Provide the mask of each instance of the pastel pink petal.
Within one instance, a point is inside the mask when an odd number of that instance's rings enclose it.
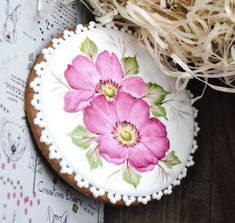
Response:
[[[144,172],[151,171],[155,166],[158,162],[158,159],[154,156],[152,154],[143,144],[139,143],[135,147],[127,149],[128,157],[128,161],[130,166],[134,168],[140,172]]]
[[[64,98],[64,110],[67,112],[71,112],[71,113],[80,111],[82,110],[90,104],[90,101],[93,96],[95,93],[94,91],[82,90],[76,90],[72,91],[68,91],[65,95]]]
[[[98,55],[96,61],[96,67],[100,74],[102,80],[106,80],[110,79],[118,83],[120,82],[123,76],[123,71],[120,63],[115,53],[113,53],[110,55],[108,51],[104,51]]]
[[[148,137],[153,138],[160,136],[166,136],[166,130],[165,126],[159,119],[155,118],[151,118],[146,122],[144,123],[140,130],[140,135],[144,138]]]
[[[93,89],[92,83],[90,82],[89,78],[84,78],[72,65],[68,65],[68,66],[65,72],[64,73],[65,78],[70,86],[74,89],[81,89],[86,90]]]
[[[169,139],[166,137],[157,137],[153,138],[149,137],[150,138],[144,138],[144,136],[141,140],[141,142],[153,155],[154,156],[160,160],[165,156],[165,154],[169,149]]]
[[[121,91],[128,93],[135,97],[142,97],[144,95],[145,89],[146,84],[145,84],[144,80],[140,77],[128,77],[123,80],[120,85],[122,86]]]
[[[116,113],[119,121],[125,121],[132,107],[136,100],[137,99],[133,97],[129,94],[122,92],[121,92],[117,94],[114,100],[115,107],[116,109]]]
[[[138,131],[144,123],[147,122],[150,116],[149,107],[147,103],[144,100],[140,99],[136,99],[136,100],[129,112],[128,116],[127,117],[127,121],[128,121],[135,125],[137,127]]]
[[[161,159],[165,156],[166,151],[168,151],[169,147],[169,141],[167,137],[167,134],[166,129],[164,125],[159,119],[155,118],[150,118],[140,129],[141,143],[145,145],[147,149],[151,151],[151,153],[155,156],[160,160]]]
[[[121,164],[125,162],[126,158],[126,149],[117,142],[118,141],[113,138],[113,135],[109,134],[101,135],[97,140],[97,142],[99,146],[99,152],[102,157],[107,161],[114,164]]]
[[[78,80],[77,81],[86,84],[84,83],[87,83],[92,86],[95,87],[97,83],[98,83],[100,79],[100,75],[96,68],[94,63],[87,57],[80,55],[79,54],[72,62],[72,66],[76,69],[78,74],[77,75]],[[85,84],[84,86],[82,84],[83,88],[86,88]]]
[[[117,121],[116,113],[115,112],[115,108],[112,102],[106,100],[104,96],[101,95],[94,98],[92,104],[84,110],[84,123],[89,130],[90,131],[97,134],[104,134],[112,131],[114,126]]]
[[[149,110],[148,104],[143,100],[142,99],[138,99],[125,92],[121,92],[119,93],[118,93],[114,101],[116,109],[117,116],[120,122],[121,121],[126,121],[131,123],[135,125],[138,129],[148,120],[150,115]]]

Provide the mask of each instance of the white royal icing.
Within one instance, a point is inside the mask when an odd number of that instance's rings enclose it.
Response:
[[[166,111],[169,119],[159,118],[166,127],[167,132],[170,143],[170,148],[168,152],[174,150],[182,163],[171,169],[166,169],[169,174],[166,181],[160,173],[160,167],[156,166],[152,171],[141,173],[141,181],[136,188],[124,181],[119,173],[110,178],[109,177],[112,173],[117,172],[120,166],[107,162],[103,159],[103,167],[91,170],[86,158],[84,150],[80,149],[72,143],[71,139],[68,135],[78,123],[83,123],[83,117],[81,112],[75,113],[66,113],[63,109],[63,97],[67,90],[65,86],[66,82],[64,76],[64,72],[67,67],[76,56],[81,53],[79,47],[82,41],[87,37],[95,41],[99,51],[107,50],[110,52],[114,52],[120,57],[121,53],[114,44],[121,48],[128,45],[124,52],[128,55],[137,55],[140,69],[140,76],[147,82],[149,81],[158,83],[165,88],[170,90],[172,82],[165,77],[157,67],[146,49],[140,45],[131,30],[126,27],[119,29],[112,24],[109,24],[104,27],[100,24],[90,22],[87,28],[80,24],[77,26],[75,32],[66,30],[63,34],[63,38],[53,39],[51,47],[42,50],[44,61],[34,67],[36,72],[36,76],[30,85],[34,92],[33,98],[30,104],[37,110],[37,114],[32,123],[42,129],[41,133],[40,142],[49,146],[49,159],[55,159],[60,160],[61,174],[73,174],[78,187],[81,188],[88,188],[95,198],[106,194],[109,201],[114,204],[121,200],[128,206],[136,201],[145,204],[152,199],[159,200],[165,194],[171,194],[173,186],[179,185],[182,178],[186,177],[187,167],[192,166],[194,163],[192,155],[198,148],[196,140],[194,138],[198,133],[199,129],[198,125],[193,119],[197,117],[198,111],[190,105],[190,100],[192,95],[184,91],[175,96],[173,102],[173,106],[177,109],[183,109],[188,115],[183,114],[176,116],[177,111],[173,111],[171,107],[166,105]],[[59,86],[58,79],[63,84]],[[179,101],[184,101],[183,106]]]

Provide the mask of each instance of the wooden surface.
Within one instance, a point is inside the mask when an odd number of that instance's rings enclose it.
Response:
[[[180,186],[175,187],[172,194],[164,196],[160,201],[155,201],[146,205],[142,205],[138,207],[122,207],[122,208],[107,206],[105,208],[105,223],[198,223],[235,223],[235,94],[228,94],[216,92],[210,89],[207,89],[205,96],[199,101],[194,104],[199,110],[199,116],[197,120],[201,129],[199,133],[198,142],[199,147],[194,156],[195,165],[189,168],[187,177],[183,179]],[[197,83],[192,83],[189,88],[195,93],[200,94],[202,86]]]

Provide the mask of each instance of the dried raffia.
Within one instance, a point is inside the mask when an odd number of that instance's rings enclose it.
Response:
[[[235,0],[137,0],[85,0],[93,9],[94,13],[100,22],[106,23],[112,20],[118,25],[129,25],[139,33],[139,37],[144,43],[157,63],[166,75],[177,78],[176,85],[177,91],[185,88],[189,80],[194,78],[202,82],[207,86],[219,91],[235,93]],[[219,86],[212,84],[209,80],[213,78],[222,80],[223,84]]]

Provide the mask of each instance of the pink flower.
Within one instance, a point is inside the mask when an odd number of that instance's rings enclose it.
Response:
[[[150,118],[150,113],[148,105],[144,100],[136,98],[127,93],[122,92],[117,94],[117,95],[113,101],[106,100],[104,96],[96,96],[90,106],[84,110],[84,123],[89,131],[98,135],[97,142],[100,155],[107,161],[116,164],[121,164],[127,161],[130,166],[141,172],[149,171],[153,169],[156,164],[164,157],[166,152],[169,148],[169,142],[165,127],[157,118]]]
[[[97,95],[104,95],[107,100],[111,100],[115,97],[117,93],[123,91],[129,93],[135,97],[139,97],[143,96],[145,89],[145,83],[142,78],[130,76],[131,77],[124,77],[123,71],[120,63],[114,52],[110,55],[108,51],[104,51],[98,55],[95,63],[89,58],[81,55],[77,56],[72,62],[72,65],[68,65],[68,67],[64,74],[67,81],[72,90],[67,92],[64,97],[64,110],[67,112],[76,112],[82,110],[89,105],[93,97]]]

